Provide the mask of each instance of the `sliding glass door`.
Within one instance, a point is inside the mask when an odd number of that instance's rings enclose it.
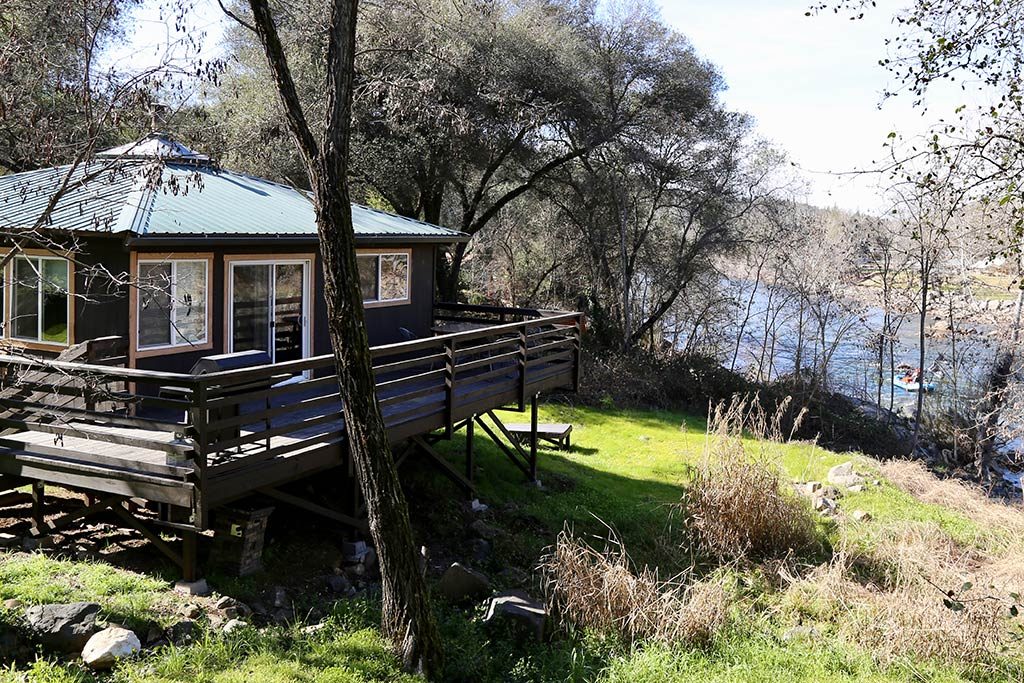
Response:
[[[309,355],[309,261],[231,261],[230,266],[230,351],[235,352],[256,349],[266,351],[273,362],[277,363],[300,359]]]

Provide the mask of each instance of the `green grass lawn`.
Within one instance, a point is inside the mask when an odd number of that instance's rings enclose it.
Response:
[[[567,453],[543,448],[540,463],[541,488],[528,484],[522,475],[479,430],[477,440],[479,498],[493,507],[486,519],[500,530],[488,570],[501,585],[495,570],[504,564],[532,567],[566,523],[582,534],[604,535],[613,527],[637,564],[657,565],[666,577],[682,569],[692,560],[680,551],[671,512],[704,449],[706,424],[701,418],[668,412],[571,407],[553,404],[542,407],[541,421],[572,422],[574,448]],[[807,681],[995,681],[1024,676],[1024,667],[1010,663],[999,669],[901,659],[881,665],[871,653],[835,635],[811,642],[783,640],[782,631],[793,624],[793,613],[757,568],[726,568],[733,576],[736,595],[730,626],[705,650],[657,645],[627,647],[602,634],[576,633],[541,646],[520,643],[486,632],[479,622],[481,606],[468,612],[438,607],[447,648],[447,681]],[[373,625],[377,617],[373,603],[356,599],[346,611],[329,617],[328,626],[312,636],[301,631],[303,625],[244,631],[226,638],[212,633],[190,647],[160,649],[121,667],[108,678],[117,681],[245,682],[270,681],[406,681]],[[0,598],[17,598],[27,603],[87,599],[99,601],[111,621],[166,621],[169,582],[100,565],[21,554],[0,559]],[[832,544],[842,536],[866,547],[886,528],[912,525],[939,529],[958,544],[987,550],[1004,542],[999,530],[986,529],[958,512],[921,502],[883,480],[880,484],[842,498],[843,510],[867,510],[875,519],[869,524],[843,526],[822,520],[820,532]],[[427,515],[425,526],[435,537],[458,537],[466,534],[453,485],[422,466],[412,469],[413,515]],[[766,446],[790,479],[824,480],[830,467],[855,458],[861,471],[871,471],[871,461],[854,455],[830,453],[807,443]],[[42,660],[29,668],[0,672],[0,681],[92,681],[93,675],[72,664]],[[463,436],[438,447],[461,468]]]

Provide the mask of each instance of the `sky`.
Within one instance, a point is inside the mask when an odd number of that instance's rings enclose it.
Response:
[[[931,114],[915,110],[906,96],[882,102],[881,96],[892,77],[877,62],[887,54],[883,38],[894,33],[891,18],[898,5],[883,0],[859,22],[830,12],[810,17],[805,16],[810,0],[657,0],[665,22],[688,37],[701,56],[717,65],[728,86],[722,97],[729,108],[752,115],[756,123],[756,134],[783,148],[808,182],[806,200],[817,205],[869,211],[885,210],[876,175],[854,173],[872,168],[874,161],[885,157],[883,146],[890,131],[898,130],[908,136],[924,132],[941,112],[949,112],[959,103],[957,92],[938,93],[932,100]],[[129,43],[116,51],[111,59],[135,66],[156,62],[164,52],[170,31],[159,11],[159,0],[150,0],[137,11]],[[226,21],[214,0],[198,0],[187,20],[194,30],[205,33],[204,54],[215,55]]]

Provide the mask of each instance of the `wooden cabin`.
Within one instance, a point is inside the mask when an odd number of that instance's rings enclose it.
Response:
[[[74,169],[54,168],[0,177],[0,227],[6,237],[0,370],[0,492],[31,483],[35,534],[50,533],[107,509],[141,532],[193,577],[196,571],[196,541],[218,509],[255,494],[355,527],[362,527],[363,510],[345,440],[344,422],[329,340],[312,202],[302,190],[219,168],[205,156],[155,134],[139,142],[113,149]],[[411,457],[425,457],[466,493],[474,490],[473,438],[476,426],[485,431],[529,480],[537,477],[537,395],[543,391],[578,387],[581,320],[579,313],[462,305],[434,301],[434,276],[439,247],[468,239],[457,231],[353,205],[359,272],[380,406],[399,466]],[[314,475],[338,477],[349,492],[337,507],[325,508],[289,490],[289,484]],[[84,493],[88,502],[82,510],[57,520],[45,518],[45,487],[48,483]],[[531,410],[532,435],[525,443],[511,435],[495,410]],[[465,429],[467,446],[462,468],[438,454],[432,444]],[[180,551],[159,540],[157,528],[180,535]],[[37,223],[59,188],[65,188],[44,226]]]
[[[57,354],[76,343],[112,335],[129,339],[129,368],[187,372],[201,356],[257,349],[267,352],[273,363],[330,353],[313,206],[308,196],[298,189],[216,167],[208,158],[166,138],[153,136],[143,141],[104,152],[74,172],[45,229],[53,250],[32,249],[7,265],[2,340],[7,345]],[[353,217],[370,344],[387,344],[431,335],[436,247],[468,240],[465,234],[354,204]],[[68,174],[68,166],[0,177],[0,225],[6,230],[32,227]]]

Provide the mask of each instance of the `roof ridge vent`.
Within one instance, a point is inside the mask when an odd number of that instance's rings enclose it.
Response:
[[[107,158],[135,159],[158,160],[168,162],[207,165],[211,163],[210,157],[195,151],[177,141],[169,134],[154,132],[136,141],[115,147],[98,153],[96,157]]]

